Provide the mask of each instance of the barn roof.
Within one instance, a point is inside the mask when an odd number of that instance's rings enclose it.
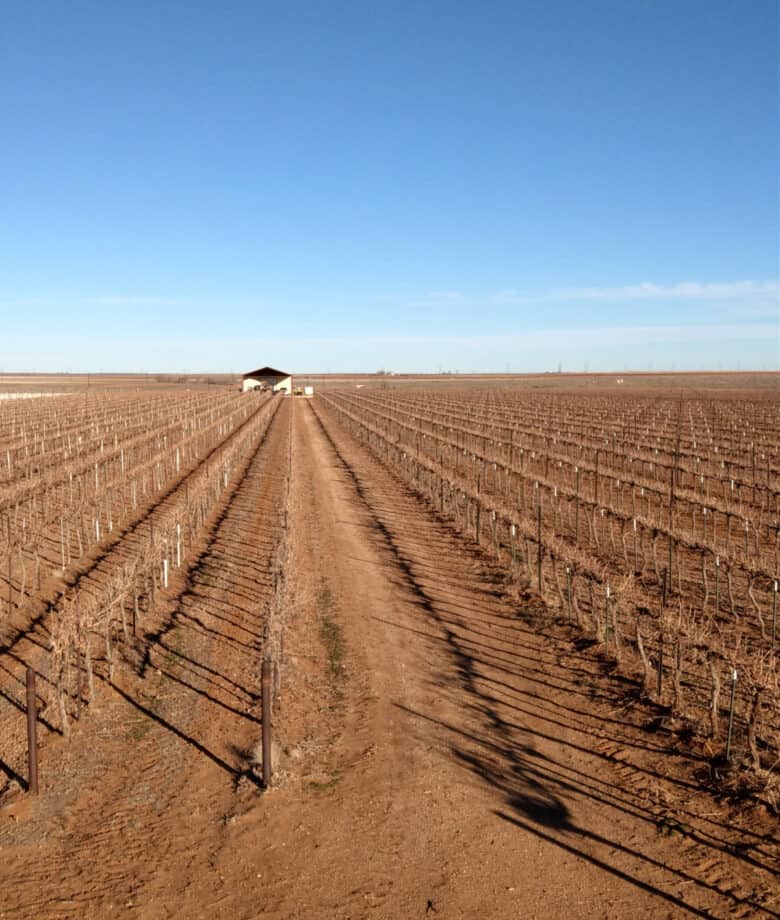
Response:
[[[251,377],[274,377],[283,378],[290,377],[291,374],[269,367],[263,367],[245,373],[243,376],[244,379]]]

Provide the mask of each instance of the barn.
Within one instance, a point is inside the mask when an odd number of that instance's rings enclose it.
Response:
[[[289,396],[292,392],[292,375],[288,373],[269,367],[262,367],[242,375],[242,392],[258,389],[264,390],[269,389],[275,393],[282,393]]]

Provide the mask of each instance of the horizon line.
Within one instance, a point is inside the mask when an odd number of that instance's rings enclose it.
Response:
[[[551,376],[560,377],[617,376],[724,375],[741,375],[774,374],[780,376],[780,368],[736,368],[682,369],[665,368],[648,370],[635,369],[625,370],[594,370],[490,371],[293,371],[290,376],[347,377],[502,377],[530,377]],[[172,377],[196,377],[209,376],[240,377],[249,372],[213,370],[166,371],[162,370],[140,371],[48,371],[27,370],[10,372],[0,371],[0,379],[18,377],[147,377],[151,376]]]

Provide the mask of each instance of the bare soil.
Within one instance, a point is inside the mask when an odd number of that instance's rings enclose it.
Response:
[[[534,598],[511,598],[503,572],[453,531],[337,425],[315,400],[287,401],[191,566],[112,681],[100,683],[98,698],[67,741],[47,736],[42,753],[42,795],[36,800],[11,789],[0,802],[0,918],[133,917],[315,918],[780,917],[780,845],[773,817],[710,798],[694,776],[701,764],[626,686],[607,673],[597,653],[548,619]],[[263,792],[255,777],[260,705],[259,661],[271,593],[288,437],[292,437],[292,485],[287,513],[292,543],[277,710],[274,787]]]

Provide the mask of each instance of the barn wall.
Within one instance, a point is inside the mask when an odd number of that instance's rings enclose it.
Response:
[[[292,392],[292,378],[288,377],[283,379],[276,382],[273,388],[274,392],[284,392],[289,396]]]

